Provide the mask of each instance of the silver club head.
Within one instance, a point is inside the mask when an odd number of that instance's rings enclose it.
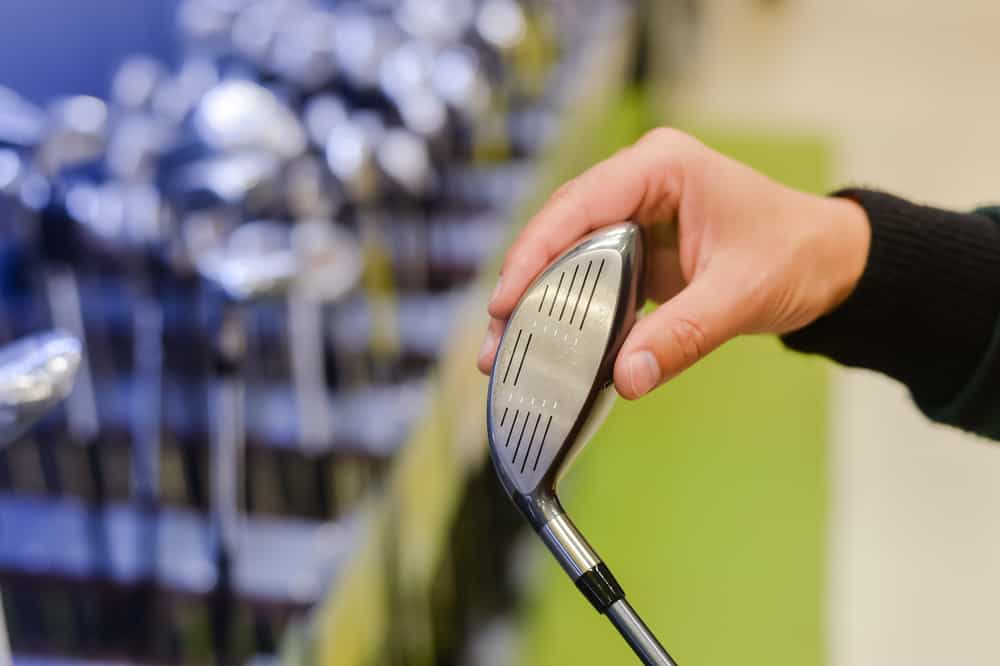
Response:
[[[245,206],[262,201],[270,201],[276,189],[281,168],[279,160],[269,153],[261,151],[240,151],[205,158],[194,162],[184,167],[171,183],[171,189],[186,202],[208,202],[197,204],[206,207]]]
[[[643,248],[641,228],[628,222],[598,229],[552,263],[527,290],[511,316],[498,349],[488,390],[487,421],[491,456],[503,486],[558,562],[598,612],[605,614],[644,664],[660,666],[677,665],[625,598],[625,593],[611,572],[563,510],[557,495],[557,482],[600,422],[615,393],[610,387],[615,359],[636,318],[637,310],[642,303]]]
[[[141,110],[149,107],[159,84],[166,78],[167,74],[165,67],[156,59],[143,55],[134,55],[126,58],[119,67],[113,77],[111,87],[111,98],[118,106],[131,110]]]
[[[0,86],[0,143],[22,148],[35,147],[43,138],[46,120],[44,111],[9,88]]]
[[[242,303],[283,296],[294,290],[313,302],[326,303],[341,299],[352,290],[359,280],[362,270],[360,245],[351,232],[327,220],[310,220],[298,222],[293,226],[268,220],[259,220],[245,223],[226,234],[223,230],[206,228],[212,223],[193,218],[188,221],[189,246],[197,269],[202,276],[219,287],[232,301]]]
[[[63,332],[55,331],[27,337],[0,348],[0,446],[10,443],[41,418],[50,409],[69,394],[82,356],[81,344],[76,338]]]
[[[214,284],[233,302],[244,303],[282,295],[286,292],[295,275],[296,259],[290,246],[288,225],[270,221],[254,221],[243,224],[227,233],[223,230],[193,227],[211,224],[210,218],[191,217],[186,224],[186,231],[189,238],[189,250],[197,270],[202,277]]]
[[[523,40],[526,30],[526,21],[522,7],[516,0],[486,0],[480,5],[475,22],[476,31],[485,42],[502,51],[507,51],[513,49]]]
[[[264,150],[284,159],[291,159],[304,152],[307,146],[306,131],[293,111],[271,91],[251,81],[231,79],[221,82],[206,93],[198,106],[195,117],[195,127],[207,144],[220,151],[251,150]]]
[[[384,129],[375,115],[365,112],[354,112],[346,120],[336,123],[330,128],[326,143],[325,158],[329,169],[342,185],[350,198],[361,203],[369,202],[378,195],[378,176],[375,159],[375,148],[384,133]]]
[[[491,455],[503,486],[537,531],[562,511],[555,493],[558,481],[586,440],[588,418],[597,413],[599,397],[613,395],[610,385],[615,358],[636,317],[636,310],[642,304],[641,289],[643,247],[640,226],[623,222],[594,232],[553,262],[527,290],[509,320],[498,349],[490,378],[487,405],[487,423]]]
[[[469,118],[477,118],[485,112],[490,103],[490,87],[478,55],[474,50],[468,47],[461,46],[445,49],[437,55],[431,77],[431,85],[436,94],[458,112]]]
[[[375,156],[377,164],[392,183],[413,197],[420,197],[428,193],[436,184],[436,175],[431,160],[430,153],[425,140],[416,134],[404,128],[395,127],[387,130],[376,147]]]
[[[315,90],[330,82],[336,72],[331,35],[335,32],[335,22],[332,12],[306,5],[289,10],[289,14],[278,24],[265,67],[271,71],[307,90]]]
[[[338,70],[352,85],[362,89],[370,90],[378,86],[381,63],[387,55],[403,41],[404,36],[396,24],[386,16],[379,16],[357,7],[345,7],[334,16],[332,39],[333,39],[333,57]]]
[[[313,144],[321,149],[325,148],[327,139],[333,127],[347,119],[348,115],[347,108],[343,100],[333,94],[327,93],[314,96],[307,101],[303,110],[303,120],[310,140]]]
[[[39,148],[39,160],[46,172],[52,174],[62,169],[94,160],[105,150],[108,131],[108,109],[103,101],[95,97],[82,95],[59,98],[48,106],[46,134]]]

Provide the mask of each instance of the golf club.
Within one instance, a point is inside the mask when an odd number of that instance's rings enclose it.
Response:
[[[379,115],[370,111],[355,111],[345,120],[333,126],[327,138],[325,157],[329,169],[341,184],[354,209],[364,253],[365,275],[363,281],[373,320],[370,352],[375,380],[384,381],[389,378],[399,357],[399,330],[396,318],[397,280],[388,251],[389,246],[379,199],[382,193],[376,156],[377,147],[385,133],[385,128]]]
[[[82,357],[82,347],[77,339],[59,330],[24,338],[0,348],[0,447],[4,447],[15,440],[69,394]],[[0,598],[0,664],[12,664],[12,658],[2,602]]]
[[[212,513],[218,540],[217,560],[219,573],[213,622],[217,651],[223,663],[231,654],[231,631],[234,612],[233,577],[242,550],[243,522],[240,509],[245,479],[246,436],[245,429],[245,367],[247,359],[247,309],[253,302],[285,295],[296,277],[297,260],[289,239],[288,227],[275,222],[257,221],[246,223],[229,232],[215,228],[206,228],[194,218],[187,223],[194,247],[192,253],[199,274],[222,294],[224,301],[216,345],[217,408],[211,453],[212,495]],[[255,617],[258,628],[258,641],[267,644],[273,642],[270,631]]]
[[[298,413],[299,445],[307,457],[311,459],[314,472],[316,516],[329,519],[338,509],[330,497],[330,451],[334,437],[333,423],[330,414],[330,400],[325,371],[326,366],[323,335],[324,305],[334,306],[351,294],[359,282],[362,269],[360,246],[352,233],[331,223],[321,220],[306,220],[295,224],[289,239],[297,257],[296,281],[288,296],[288,319],[292,377]],[[334,358],[339,372],[342,359]]]
[[[487,425],[491,456],[502,486],[579,589],[601,614],[605,614],[647,666],[676,666],[673,660],[625,599],[624,592],[606,566],[566,514],[558,498],[557,483],[606,414],[615,394],[610,387],[615,359],[642,305],[643,246],[641,228],[626,222],[594,232],[549,265],[524,294],[507,323],[490,376],[487,404]]]
[[[76,372],[80,365],[82,357],[82,347],[77,339],[65,333],[57,331],[31,336],[9,344],[0,349],[0,446],[5,446],[14,440],[69,394]]]

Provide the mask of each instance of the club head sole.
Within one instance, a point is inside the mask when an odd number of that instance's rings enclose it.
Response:
[[[505,489],[536,526],[551,518],[556,485],[567,465],[584,442],[580,435],[602,391],[610,384],[615,358],[632,324],[640,301],[643,247],[640,226],[623,222],[593,232],[550,264],[526,291],[506,325],[491,372],[487,403],[487,426],[492,458]]]

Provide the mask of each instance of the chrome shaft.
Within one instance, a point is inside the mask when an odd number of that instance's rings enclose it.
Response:
[[[647,666],[677,666],[676,663],[635,611],[625,599],[621,599],[610,606],[605,613],[609,619],[633,650]]]

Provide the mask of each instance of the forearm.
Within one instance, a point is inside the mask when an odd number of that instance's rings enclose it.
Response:
[[[843,364],[877,370],[906,384],[920,408],[930,417],[996,437],[1000,435],[1000,424],[994,425],[983,407],[1000,397],[1000,385],[991,389],[982,381],[998,374],[989,370],[994,365],[1000,368],[1000,351],[994,350],[992,342],[1000,313],[1000,224],[985,215],[959,213],[915,205],[886,194],[862,190],[849,190],[838,194],[856,200],[866,210],[872,229],[867,265],[853,293],[834,312],[783,338],[786,345],[800,351],[822,354]]]

